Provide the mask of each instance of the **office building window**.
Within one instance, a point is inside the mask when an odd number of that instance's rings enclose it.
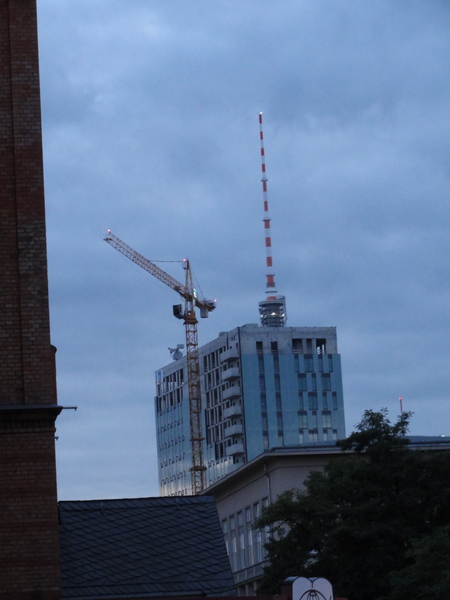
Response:
[[[277,374],[279,373],[279,358],[278,354],[274,354],[273,357],[274,373]]]
[[[282,412],[277,412],[277,426],[279,430],[283,430],[283,423]]]
[[[276,392],[276,405],[277,411],[281,411],[282,409],[281,393],[280,392]]]
[[[261,355],[259,355],[258,358],[258,365],[260,374],[264,374],[265,368],[264,361],[264,357]]]
[[[326,354],[326,339],[316,339],[316,353],[320,355]]]
[[[302,343],[302,339],[292,339],[292,347],[293,353],[301,354],[303,350]]]
[[[242,511],[237,513],[238,530],[239,550],[239,559],[238,563],[239,565],[239,569],[243,569],[246,565],[245,560],[245,539],[244,526],[243,515]]]
[[[317,442],[318,440],[318,431],[316,430],[310,430],[309,433],[309,442]]]
[[[271,534],[271,530],[270,526],[265,526],[264,531],[264,535],[263,544],[267,543],[270,539]],[[262,499],[262,509],[264,510],[268,508],[269,504],[269,500],[267,497]],[[266,549],[264,547],[263,552],[263,556],[266,557],[267,553]]]
[[[337,394],[336,392],[332,392],[332,408],[335,410],[337,410],[338,407]]]
[[[266,388],[265,383],[265,378],[264,374],[260,374],[259,378],[260,390],[260,391],[264,392]]]
[[[262,427],[263,431],[268,431],[268,421],[267,412],[263,412],[262,415]]]
[[[275,390],[278,394],[281,390],[280,383],[280,377],[279,373],[275,373],[274,378]]]
[[[299,401],[299,406],[298,406],[300,410],[303,410],[304,408],[304,400],[303,393],[301,392],[298,393]]]
[[[322,390],[325,391],[331,391],[331,378],[329,373],[322,373]]]
[[[308,393],[308,406],[309,410],[317,410],[318,408],[318,404],[317,393],[313,392],[309,392],[311,393]]]
[[[253,545],[253,534],[252,523],[251,508],[247,507],[245,510],[245,525],[246,529],[247,551],[247,560],[248,566],[252,566],[254,564]]]
[[[322,424],[324,428],[331,428],[332,426],[331,416],[331,412],[327,411],[324,411],[322,414]]]
[[[304,357],[304,362],[305,372],[311,372],[314,370],[313,367],[313,358],[312,354],[305,354]]]
[[[306,411],[299,411],[298,416],[298,423],[299,429],[307,429],[308,426],[307,413]]]
[[[330,373],[333,372],[333,356],[330,354],[328,354],[328,369]]]
[[[261,403],[261,407],[262,411],[266,411],[267,410],[267,406],[266,395],[265,393],[261,393],[260,396]]]
[[[263,554],[262,532],[259,528],[257,531],[256,529],[255,540],[256,560],[256,564],[262,562]]]
[[[230,560],[233,572],[237,570],[237,546],[236,537],[235,516],[233,515],[229,518],[230,534]]]
[[[222,521],[222,528],[224,536],[225,543],[228,555],[230,554],[229,550],[228,531],[228,523],[226,519]]]
[[[302,373],[304,374],[298,374],[298,387],[299,391],[307,391],[307,378],[306,374]]]

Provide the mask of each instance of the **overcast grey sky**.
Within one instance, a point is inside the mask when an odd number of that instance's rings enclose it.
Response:
[[[411,434],[449,434],[450,140],[450,3],[438,0],[359,1],[318,0],[38,0],[52,339],[57,348],[59,404],[78,407],[59,416],[57,450],[60,499],[158,495],[153,399],[155,371],[170,361],[168,347],[184,342],[183,324],[171,316],[177,295],[102,241],[107,228],[150,259],[179,260],[188,255],[205,296],[217,298],[217,310],[199,325],[200,343],[206,343],[221,331],[258,321],[258,301],[264,299],[265,277],[259,147],[258,112],[263,111],[275,271],[278,290],[287,297],[288,326],[337,326],[343,369],[347,433],[351,432],[366,408],[388,407],[393,417],[399,412],[398,396],[404,396],[404,409],[414,411]],[[161,265],[177,278],[184,277],[179,264]]]

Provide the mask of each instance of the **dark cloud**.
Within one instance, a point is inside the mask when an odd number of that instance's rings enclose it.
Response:
[[[154,371],[169,361],[168,346],[183,342],[183,328],[170,314],[177,295],[110,248],[102,239],[107,227],[148,258],[174,260],[189,256],[205,296],[218,298],[218,310],[201,324],[200,342],[211,340],[217,333],[258,319],[257,302],[264,297],[264,257],[257,115],[264,110],[267,163],[277,285],[287,297],[289,325],[337,325],[344,370],[344,388],[348,431],[357,423],[364,409],[388,406],[395,415],[401,394],[406,409],[414,410],[413,433],[447,434],[448,344],[450,140],[448,64],[450,57],[448,4],[421,0],[356,4],[346,0],[316,2],[222,1],[75,0],[39,0],[40,45],[52,327],[53,341],[58,348],[59,403],[79,406],[78,412],[65,411],[58,424],[59,490],[63,499],[157,494],[156,457],[153,415]],[[174,277],[184,277],[177,262],[163,265]]]

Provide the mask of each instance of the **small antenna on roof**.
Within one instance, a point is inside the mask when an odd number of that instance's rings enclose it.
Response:
[[[170,352],[172,359],[176,361],[182,358],[183,354],[182,349],[184,349],[184,344],[178,344],[176,348],[168,348]]]

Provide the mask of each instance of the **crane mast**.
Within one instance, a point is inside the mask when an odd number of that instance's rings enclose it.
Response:
[[[190,437],[192,456],[191,479],[192,493],[197,496],[206,486],[206,468],[204,464],[203,445],[202,409],[200,383],[200,372],[198,348],[198,333],[197,328],[198,322],[195,307],[199,308],[201,316],[205,318],[215,307],[215,301],[199,299],[194,288],[192,274],[189,261],[187,259],[182,262],[185,270],[185,284],[181,283],[161,269],[151,261],[138,253],[109,230],[104,240],[117,250],[179,294],[184,300],[184,313],[181,305],[174,305],[173,310],[174,314],[178,319],[183,319],[185,327],[187,370],[190,422]]]
[[[191,479],[192,491],[194,495],[200,493],[206,486],[206,467],[204,466],[203,445],[203,433],[201,415],[201,408],[200,371],[198,351],[198,339],[197,322],[193,296],[185,297],[185,307],[184,318],[186,345],[188,389],[190,416],[190,436],[192,455]],[[193,289],[192,274],[187,262],[186,269],[186,289]]]

